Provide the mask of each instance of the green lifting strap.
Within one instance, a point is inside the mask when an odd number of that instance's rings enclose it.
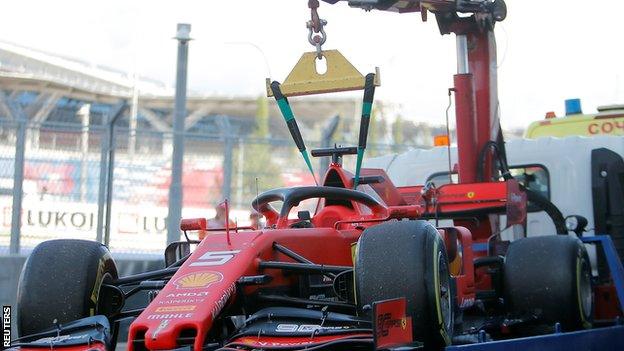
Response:
[[[273,81],[270,86],[279,108],[285,120],[290,133],[302,156],[314,180],[316,185],[318,185],[308,153],[303,139],[300,132],[294,115],[287,99],[282,93],[280,87],[280,83],[276,81]]]
[[[372,109],[372,105],[374,98],[375,86],[374,82],[375,80],[375,73],[368,73],[365,78],[365,83],[363,101],[361,120],[359,134],[357,157],[353,189],[356,189],[358,185],[363,158],[366,145]]]

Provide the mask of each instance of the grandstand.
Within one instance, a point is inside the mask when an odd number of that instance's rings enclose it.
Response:
[[[16,118],[16,113],[10,102],[17,102],[25,116],[32,122],[43,125],[58,123],[81,124],[78,112],[83,104],[90,104],[90,124],[101,125],[103,118],[119,100],[126,100],[130,106],[136,101],[135,109],[128,109],[119,123],[120,128],[134,126],[138,130],[168,132],[172,130],[173,100],[174,89],[164,83],[75,59],[48,53],[0,41],[0,118]],[[187,104],[188,115],[185,121],[185,130],[209,134],[219,130],[217,116],[228,116],[235,131],[242,137],[253,131],[257,105],[257,97],[200,96],[190,91]],[[359,99],[346,98],[324,99],[295,99],[292,104],[304,129],[318,129],[327,118],[337,115],[350,120],[359,112]],[[276,105],[271,100],[269,111],[272,123],[279,124],[279,128],[271,128],[277,136],[286,136]],[[139,99],[133,99],[135,93]]]

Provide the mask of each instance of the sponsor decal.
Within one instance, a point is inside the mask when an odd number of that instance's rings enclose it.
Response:
[[[35,169],[31,168],[32,174],[41,174],[38,183],[38,189],[25,190],[25,199],[31,197],[38,201],[25,201],[23,205],[22,226],[22,234],[36,235],[38,240],[55,238],[62,231],[78,237],[89,238],[97,224],[97,205],[76,201],[67,202],[53,200],[54,194],[43,193],[41,186],[47,181],[43,178],[50,179],[50,170],[51,164],[37,162]],[[159,207],[155,201],[153,206],[146,208],[126,202],[123,206],[113,206],[111,214],[111,227],[113,232],[121,235],[115,237],[116,245],[121,248],[141,248],[161,252],[162,248],[158,240],[154,240],[155,235],[161,238],[166,234],[167,222],[167,207]],[[11,210],[12,203],[11,197],[0,196],[0,228],[10,230]],[[68,175],[59,175],[60,179],[54,181],[55,190],[59,181],[64,182],[70,188],[65,195],[73,194],[72,190],[79,179],[72,180],[73,171],[69,171]],[[185,207],[183,211],[183,218],[188,218],[205,216],[205,209]],[[249,210],[230,210],[231,217],[249,218]]]
[[[187,305],[185,306],[168,306],[160,307],[156,308],[155,312],[159,313],[162,312],[187,312],[194,311],[196,307],[195,305]]]
[[[171,320],[165,319],[160,322],[160,323],[153,333],[152,336],[152,340],[156,340],[158,334],[168,326]]]
[[[321,326],[319,325],[307,325],[287,324],[278,324],[275,331],[281,333],[305,332],[312,332],[317,330],[321,328]]]
[[[218,266],[224,264],[233,258],[236,254],[240,252],[240,250],[234,250],[230,251],[211,251],[207,252],[197,259],[197,261],[190,264],[191,267],[200,266]]]
[[[32,227],[36,227],[44,229],[59,229],[82,230],[86,231],[94,229],[95,212],[78,211],[67,211],[59,210],[55,207],[50,207],[47,209],[29,209],[25,211],[24,226]]]
[[[299,332],[310,333],[320,329],[321,330],[347,330],[351,328],[345,326],[325,326],[306,324],[300,324],[302,325],[294,324],[278,324],[275,331],[281,333],[292,333]]]
[[[204,302],[206,300],[202,298],[197,298],[199,299],[174,299],[170,300],[158,301],[158,304],[162,305],[181,304],[191,304],[195,303],[195,304]]]
[[[412,325],[411,318],[406,316],[406,298],[397,298],[373,303],[373,325],[375,345],[376,349],[385,349],[408,344],[413,341],[412,330]]]
[[[252,346],[267,347],[280,347],[280,346],[284,347],[301,346],[310,344],[318,342],[318,341],[314,339],[306,340],[299,340],[291,342],[269,341],[265,341],[259,340],[252,338],[244,337],[239,339],[239,342]]]
[[[190,292],[174,293],[170,293],[165,296],[168,298],[178,298],[197,297],[205,297],[209,295],[209,292],[205,291],[201,292]]]
[[[466,196],[470,199],[474,198],[475,196],[475,192],[473,191],[471,191],[467,193]]]
[[[290,349],[305,349],[307,345],[313,344],[317,344],[324,341],[330,341],[336,336],[330,336],[329,338],[325,338],[322,336],[318,336],[313,338],[294,338],[291,342],[286,337],[284,341],[269,340],[271,339],[265,340],[260,339],[257,337],[243,337],[236,340],[237,343],[245,344],[245,346],[250,347],[256,349],[260,349],[275,348],[284,347]]]
[[[175,319],[182,319],[191,318],[193,315],[193,313],[172,313],[170,314],[157,314],[148,315],[146,318],[149,320],[156,320]]]
[[[52,344],[64,342],[65,341],[83,339],[88,338],[91,336],[88,334],[81,334],[79,335],[63,335],[52,337],[46,337],[38,339],[34,342],[41,343],[48,343]]]
[[[225,305],[234,292],[236,288],[236,286],[234,282],[223,294],[220,299],[216,302],[211,312],[213,320],[214,320]]]
[[[205,272],[200,272],[190,273],[176,279],[173,283],[178,289],[188,289],[205,288],[215,283],[222,281],[223,277],[221,273],[217,272],[207,271]]]
[[[11,324],[12,320],[11,311],[11,306],[3,306],[3,308],[2,313],[3,311],[2,319],[3,341],[2,346],[3,344],[3,348],[7,348],[10,347],[11,343]]]
[[[393,320],[391,313],[385,313],[382,315],[378,316],[377,322],[379,327],[377,332],[379,337],[388,337],[390,329],[395,328],[400,328],[404,330],[406,329],[407,321],[405,317],[401,318],[394,318]]]

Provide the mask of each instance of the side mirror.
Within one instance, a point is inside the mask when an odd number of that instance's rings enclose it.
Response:
[[[569,231],[573,231],[578,237],[581,237],[586,228],[588,224],[588,220],[584,217],[579,215],[570,215],[565,218],[565,221],[566,227]]]
[[[168,267],[186,256],[190,254],[190,243],[185,241],[172,242],[174,243],[169,244],[165,250],[165,266]]]
[[[504,20],[506,18],[507,14],[507,9],[506,4],[504,0],[495,0],[491,3],[490,8],[493,17],[495,21],[500,22]]]

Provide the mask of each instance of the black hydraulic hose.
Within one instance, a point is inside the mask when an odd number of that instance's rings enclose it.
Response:
[[[527,200],[539,206],[542,210],[546,212],[552,220],[556,228],[557,234],[563,235],[567,235],[568,231],[565,223],[565,219],[563,215],[559,209],[549,200],[540,194],[528,188],[521,186],[522,189],[526,192],[527,196]]]
[[[499,157],[502,162],[501,164],[505,166],[508,173],[509,171],[508,162],[507,158],[505,142],[501,126],[499,124],[499,130],[496,143],[498,148],[498,152]]]
[[[512,178],[506,161],[506,157],[502,157],[500,149],[497,143],[493,141],[488,141],[481,150],[479,154],[477,172],[477,181],[481,182],[485,181],[484,172],[485,160],[488,150],[490,149],[494,150],[496,159],[497,159],[500,172],[505,180],[508,180]]]
[[[521,189],[523,189],[527,195],[527,200],[535,204],[549,215],[555,226],[557,234],[567,235],[568,231],[565,222],[565,218],[561,212],[550,200],[538,193],[520,184]],[[478,181],[484,181],[484,168],[486,153],[490,148],[494,150],[499,164],[501,174],[505,180],[509,180],[513,178],[511,174],[505,157],[501,156],[501,151],[498,144],[493,141],[488,141],[479,154],[479,163],[480,167],[477,167],[477,177]]]

